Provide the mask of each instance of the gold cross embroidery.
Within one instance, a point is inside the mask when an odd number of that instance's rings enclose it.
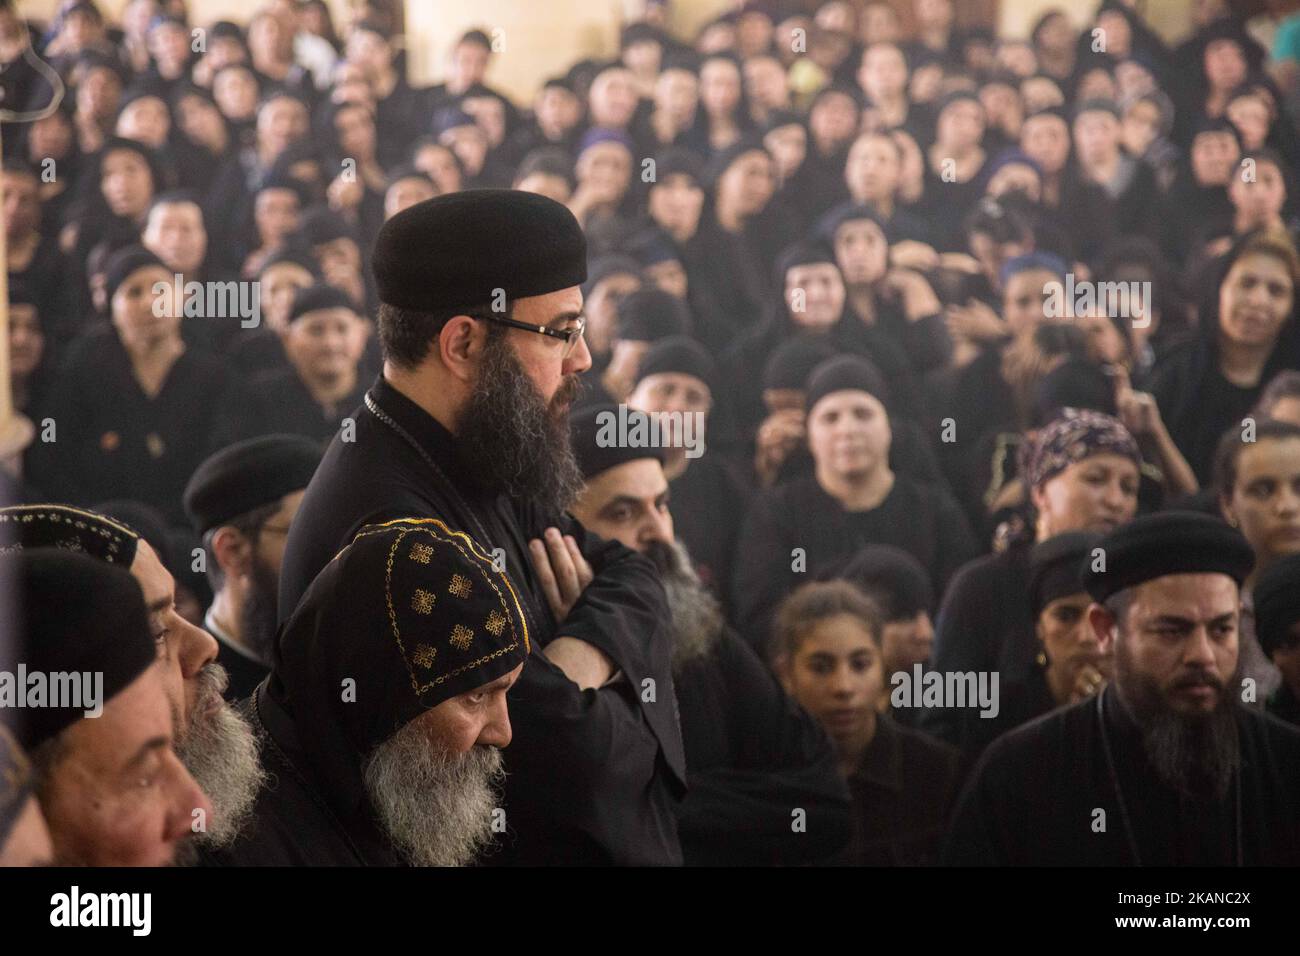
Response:
[[[467,649],[472,641],[474,632],[473,630],[458,624],[453,627],[449,642],[454,647],[458,650],[463,651]]]

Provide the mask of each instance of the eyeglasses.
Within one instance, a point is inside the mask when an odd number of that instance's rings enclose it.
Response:
[[[587,322],[585,315],[577,318],[578,324],[576,328],[561,330],[552,329],[545,326],[533,325],[491,314],[479,314],[471,317],[518,329],[559,339],[565,343],[560,357],[567,359],[573,352],[584,333]]]

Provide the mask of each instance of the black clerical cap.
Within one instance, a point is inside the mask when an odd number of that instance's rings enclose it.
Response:
[[[169,274],[172,272],[156,254],[141,245],[131,245],[118,250],[110,256],[105,264],[105,290],[106,300],[111,303],[116,291],[132,274],[141,269],[152,267],[159,267]]]
[[[1255,634],[1266,656],[1283,644],[1291,630],[1300,619],[1300,554],[1292,554],[1278,561],[1260,573],[1255,582],[1252,595],[1255,619]]]
[[[1051,601],[1072,595],[1085,592],[1084,571],[1093,557],[1093,550],[1099,547],[1103,536],[1095,532],[1078,531],[1059,534],[1037,544],[1031,549],[1028,594],[1034,620]]]
[[[763,389],[782,389],[803,391],[813,370],[824,361],[835,356],[834,348],[822,341],[802,336],[795,336],[784,341],[774,350],[764,366],[762,381]]]
[[[0,849],[3,847],[22,812],[32,791],[32,777],[30,764],[20,745],[4,726],[0,724]]]
[[[18,741],[30,751],[110,700],[156,661],[156,650],[140,585],[127,571],[91,557],[56,548],[34,548],[0,557],[0,578],[14,590],[19,608],[16,621],[20,647],[18,660],[27,673],[27,692],[31,693],[34,674],[43,674],[48,695],[43,706],[25,706]],[[66,690],[69,684],[55,675],[89,674],[93,683],[74,699],[69,695],[51,696],[57,682]],[[87,700],[99,692],[99,700]]]
[[[570,431],[573,449],[584,479],[588,480],[609,469],[628,462],[643,459],[653,459],[663,463],[666,459],[665,447],[648,445],[648,439],[652,435],[650,417],[646,413],[621,405],[610,403],[595,403],[574,409],[570,417]],[[639,433],[646,436],[647,442],[628,441]]]
[[[617,309],[616,338],[623,340],[653,342],[672,336],[689,333],[690,317],[685,305],[673,295],[660,289],[651,287],[640,289],[625,296],[619,303]]]
[[[355,314],[356,307],[346,293],[328,284],[318,283],[297,289],[294,295],[288,317],[289,324],[311,312],[333,309],[345,309]]]
[[[199,535],[261,507],[278,501],[286,495],[304,488],[308,485],[321,459],[322,450],[317,443],[303,436],[283,434],[272,434],[242,441],[222,449],[201,463],[190,479],[183,493],[183,505],[194,529]]]
[[[1109,533],[1099,544],[1104,553],[1104,571],[1101,564],[1090,564],[1084,578],[1087,592],[1100,603],[1116,593],[1160,577],[1178,574],[1219,573],[1231,576],[1240,586],[1254,565],[1254,553],[1242,534],[1218,519],[1205,514],[1183,511],[1168,511],[1139,517]]]
[[[128,569],[134,561],[140,537],[136,531],[119,521],[99,513],[61,504],[12,505],[0,510],[0,552],[37,548],[56,548],[88,554],[96,559]]]
[[[712,357],[700,343],[688,336],[680,335],[661,339],[649,348],[639,362],[636,379],[638,383],[649,375],[664,373],[677,373],[691,376],[699,380],[713,392],[715,367]]]
[[[834,392],[852,390],[865,392],[876,398],[884,404],[888,404],[888,389],[882,374],[871,360],[859,355],[841,355],[827,360],[818,365],[810,375],[806,387],[805,409],[810,413],[819,400]]]
[[[509,300],[538,296],[582,285],[587,277],[585,236],[575,217],[565,206],[546,197],[517,190],[485,189],[456,192],[416,203],[389,219],[381,229],[371,257],[380,301],[401,308],[430,312],[473,307],[494,301],[500,291]]]

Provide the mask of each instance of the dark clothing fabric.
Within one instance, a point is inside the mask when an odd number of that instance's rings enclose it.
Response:
[[[253,377],[247,387],[234,396],[224,412],[221,428],[221,445],[225,445],[249,438],[270,434],[295,434],[325,442],[338,433],[345,419],[351,415],[364,398],[366,385],[359,373],[352,391],[332,407],[321,406],[314,398],[295,370],[291,369],[266,372]]]
[[[652,563],[616,542],[604,542],[571,519],[541,514],[531,503],[485,492],[459,465],[454,436],[380,377],[352,416],[357,423],[354,442],[334,438],[305,496],[289,536],[281,575],[280,618],[288,617],[315,576],[364,524],[404,517],[435,517],[469,534],[490,552],[499,547],[529,622],[535,648],[511,694],[514,740],[504,754],[508,775],[504,802],[512,838],[490,860],[494,863],[680,864],[681,854],[676,831],[675,806],[683,791],[685,765],[674,701],[665,597]],[[625,679],[598,691],[582,692],[538,650],[561,633],[548,610],[528,556],[527,539],[540,536],[548,524],[574,536],[596,575],[562,625],[562,634],[587,642],[607,653]]]
[[[845,863],[866,866],[916,866],[937,864],[940,847],[960,782],[958,751],[916,730],[904,727],[888,714],[878,715],[876,734],[849,780],[854,812],[853,837]]]
[[[1300,858],[1300,730],[1255,711],[1234,707],[1241,750],[1239,785],[1234,784],[1222,801],[1181,795],[1159,779],[1146,758],[1139,731],[1111,686],[1098,697],[1054,712],[1001,738],[987,749],[959,803],[944,854],[945,863],[959,865],[1100,866],[1167,866],[1296,865]],[[1105,812],[1105,827],[1101,830],[1098,810]]]
[[[218,639],[218,647],[217,662],[225,668],[229,677],[227,689],[223,696],[228,701],[244,700],[252,695],[256,688],[269,674],[269,667],[232,648],[225,640]]]
[[[823,861],[840,851],[850,836],[849,801],[830,741],[815,720],[787,697],[770,671],[738,636],[727,630],[707,656],[684,664],[677,672],[677,688],[690,789],[680,808],[679,825],[684,857],[687,865],[791,865]],[[804,830],[794,829],[796,809],[805,811]]]
[[[734,600],[740,629],[760,652],[766,648],[773,612],[783,598],[820,569],[846,559],[868,544],[889,544],[910,552],[926,569],[936,587],[942,589],[957,568],[977,553],[973,537],[954,499],[939,487],[898,479],[879,506],[866,512],[849,512],[819,486],[815,478],[803,478],[772,489],[756,499],[743,526],[737,553],[745,556],[737,563],[733,580]],[[807,563],[800,569],[795,549],[799,548]]]
[[[1266,706],[1267,711],[1278,718],[1291,724],[1300,726],[1300,701],[1290,686],[1284,682],[1273,694],[1269,699]]]
[[[677,536],[686,547],[699,578],[724,602],[728,596],[736,544],[749,495],[742,483],[723,459],[707,453],[690,462],[685,472],[670,483],[670,507]]]

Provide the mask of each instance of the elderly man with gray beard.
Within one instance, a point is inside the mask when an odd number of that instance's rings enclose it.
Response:
[[[241,715],[221,699],[229,677],[217,660],[217,643],[209,633],[189,623],[176,611],[175,582],[150,544],[129,526],[104,515],[64,504],[17,505],[0,510],[0,551],[52,547],[81,553],[129,571],[143,590],[163,684],[171,711],[178,756],[212,803],[195,840],[179,847],[177,862],[194,863],[193,850],[228,845],[246,821],[263,778],[256,737]]]
[[[679,811],[679,833],[686,865],[792,865],[828,861],[844,848],[851,834],[850,802],[829,740],[815,720],[789,699],[753,650],[726,625],[719,603],[695,571],[685,548],[675,538],[662,448],[605,446],[598,438],[604,415],[619,415],[618,406],[602,403],[577,410],[570,421],[574,447],[586,484],[571,511],[587,529],[648,556],[659,571],[671,611],[672,667],[686,756],[688,791]]]
[[[946,862],[959,865],[1102,866],[1216,866],[1295,865],[1300,859],[1300,730],[1240,704],[1255,688],[1240,678],[1238,647],[1241,584],[1253,566],[1254,554],[1240,533],[1208,515],[1173,511],[1140,517],[1107,535],[1086,559],[1084,583],[1093,600],[1087,616],[1103,652],[1114,651],[1115,679],[1097,696],[1053,712],[1002,737],[985,751],[958,806],[945,852]]]
[[[456,866],[474,863],[506,825],[498,790],[504,776],[500,751],[512,740],[505,694],[518,678],[530,648],[530,632],[514,586],[479,543],[435,519],[411,518],[368,526],[321,571],[281,633],[271,674],[245,706],[264,743],[266,765],[276,782],[260,791],[251,823],[230,847],[210,857],[217,865],[423,865]]]

